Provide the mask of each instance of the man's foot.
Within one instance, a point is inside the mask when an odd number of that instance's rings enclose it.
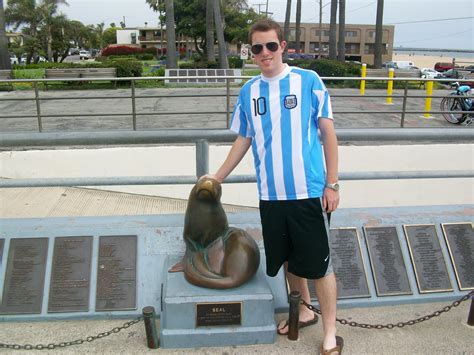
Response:
[[[315,324],[318,322],[318,318],[317,314],[313,313],[313,317],[311,320],[311,318],[307,320],[300,320],[299,323],[299,329]],[[286,321],[283,321],[278,325],[277,332],[280,335],[287,335],[289,331],[289,320],[284,320]]]
[[[321,343],[320,351],[320,355],[341,355],[344,344],[343,338],[339,336],[336,336],[336,346],[328,350],[324,349],[323,345]]]

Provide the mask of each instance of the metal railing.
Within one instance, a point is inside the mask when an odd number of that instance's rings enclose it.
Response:
[[[187,143],[196,145],[196,176],[143,176],[62,178],[32,179],[6,179],[0,180],[0,188],[60,186],[99,186],[122,185],[159,185],[194,184],[199,177],[209,172],[209,142],[218,143],[231,143],[237,135],[229,130],[163,130],[157,131],[122,132],[26,133],[0,133],[0,148],[19,147],[66,146],[75,146],[149,144],[178,144]],[[474,141],[474,130],[455,128],[448,130],[443,130],[441,135],[439,129],[395,128],[391,129],[341,129],[336,132],[340,142],[380,141],[415,141],[420,142],[434,140],[438,142],[449,141],[454,139]],[[473,178],[474,174],[473,170],[449,171],[395,171],[373,172],[343,172],[339,174],[340,180],[430,179],[445,178]],[[256,182],[256,175],[231,175],[225,182],[232,183],[251,183]]]
[[[22,79],[0,80],[0,84],[27,83],[33,83],[34,97],[29,98],[9,97],[0,97],[0,103],[7,101],[35,101],[36,115],[0,115],[0,119],[9,118],[36,118],[38,131],[43,133],[43,119],[47,118],[70,117],[132,117],[132,130],[137,131],[137,118],[143,116],[178,115],[201,115],[222,114],[225,118],[225,127],[229,127],[230,117],[232,111],[231,102],[231,96],[236,98],[237,94],[231,94],[231,80],[240,79],[250,79],[250,76],[189,76],[185,77],[173,76],[164,77],[138,77],[116,78],[70,78],[61,80],[55,79]],[[429,99],[446,97],[438,95],[408,95],[408,82],[471,82],[473,79],[437,79],[415,78],[363,77],[322,77],[323,81],[327,80],[338,81],[382,81],[401,82],[405,83],[403,94],[377,95],[346,95],[330,94],[334,98],[342,98],[357,97],[362,99],[367,98],[394,98],[402,100],[402,110],[379,110],[375,111],[365,110],[354,110],[334,111],[334,114],[400,114],[400,127],[404,127],[405,118],[407,114],[474,113],[473,111],[407,110],[407,101],[411,98],[420,98]],[[200,94],[160,95],[139,95],[136,91],[136,82],[153,80],[160,81],[180,78],[193,79],[197,80],[203,78],[225,80],[226,92],[221,94]],[[76,82],[99,82],[103,81],[122,82],[130,82],[130,95],[75,96],[69,97],[50,96],[44,97],[40,95],[39,84],[59,81]],[[130,112],[110,113],[72,114],[68,113],[54,114],[42,114],[41,101],[68,100],[89,100],[91,99],[111,100],[116,99],[130,99]],[[137,112],[136,99],[175,98],[185,98],[196,97],[202,98],[209,97],[225,97],[225,111],[175,111],[171,112],[167,111],[148,112]],[[472,98],[474,96],[466,96]]]

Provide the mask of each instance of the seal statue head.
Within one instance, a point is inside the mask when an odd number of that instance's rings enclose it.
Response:
[[[226,215],[222,206],[220,199],[222,192],[220,183],[213,179],[205,177],[199,180],[192,189],[189,198],[185,217],[183,237],[186,244],[186,251],[183,259],[179,266],[174,266],[171,271],[184,271],[185,278],[191,283],[198,286],[209,288],[223,289],[236,287],[241,285],[254,276],[258,268],[260,260],[260,252],[255,240],[242,229],[229,227]]]

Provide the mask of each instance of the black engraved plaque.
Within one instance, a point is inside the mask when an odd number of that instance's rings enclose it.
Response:
[[[386,226],[384,227],[364,227],[365,236],[368,248],[372,272],[374,277],[377,295],[382,296],[399,295],[412,294],[405,265],[397,232],[395,226]]]
[[[97,282],[96,305],[96,311],[119,310],[123,310],[136,309],[136,268],[137,246],[137,236],[101,236],[99,242],[99,256]]]
[[[442,224],[442,229],[448,248],[451,260],[453,265],[460,290],[470,290],[474,289],[474,235],[472,223],[465,222],[467,223],[446,223]]]
[[[83,236],[81,237],[59,237],[55,238],[49,298],[48,308],[48,312],[62,312],[89,311],[90,272],[91,268],[92,236]]]
[[[338,298],[342,299],[347,298],[351,298],[370,297],[370,293],[367,280],[365,266],[362,257],[359,237],[356,228],[330,229],[330,245],[333,269],[337,277]]]
[[[421,293],[452,291],[452,286],[449,278],[445,261],[441,249],[438,237],[436,232],[435,225],[431,224],[425,225],[404,225],[405,236],[408,244],[411,259],[414,269],[418,288]]]
[[[2,301],[0,308],[0,314],[28,314],[41,313],[45,275],[46,262],[48,247],[48,238],[16,238],[11,240],[10,243]]]
[[[241,325],[242,317],[241,318],[242,302],[218,303],[196,303],[196,327],[205,326],[220,326],[237,325]]]

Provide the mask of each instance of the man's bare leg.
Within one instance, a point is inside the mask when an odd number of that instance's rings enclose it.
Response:
[[[290,291],[299,291],[301,295],[302,300],[306,301],[307,303],[311,303],[310,295],[307,283],[307,279],[299,277],[287,271],[287,262],[284,263],[285,269],[285,273],[289,283]],[[304,322],[305,321],[312,320],[314,317],[314,312],[313,312],[303,305],[300,305],[299,316],[299,320]],[[278,329],[284,334],[288,332],[288,325],[285,325],[285,320],[279,324]]]
[[[332,273],[324,277],[315,280],[315,284],[316,292],[319,303],[321,309],[324,335],[323,344],[324,349],[329,350],[336,346],[336,341],[335,337],[336,333],[336,319],[337,297],[337,287],[335,275],[336,274]]]

